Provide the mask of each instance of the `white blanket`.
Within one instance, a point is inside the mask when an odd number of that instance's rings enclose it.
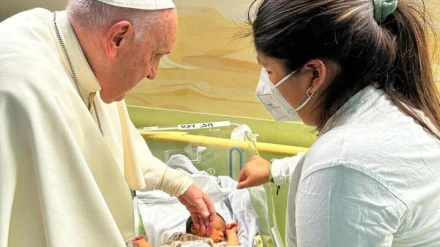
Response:
[[[238,236],[241,247],[252,247],[254,238],[257,233],[257,216],[251,204],[249,192],[246,190],[236,190],[237,182],[228,177],[216,177],[208,175],[206,173],[190,174],[189,175],[199,187],[209,194],[213,202],[217,212],[225,219],[226,223],[238,222]],[[178,200],[160,191],[154,191],[150,192],[140,192],[137,194],[139,209],[149,242],[155,247],[160,247],[174,232],[185,232],[185,223],[189,216],[189,213],[184,206],[180,204]],[[231,216],[226,199],[230,201],[230,207],[234,211]]]

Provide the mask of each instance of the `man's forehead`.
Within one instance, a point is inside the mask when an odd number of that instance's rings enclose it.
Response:
[[[155,31],[152,32],[154,33],[156,37],[155,39],[156,49],[155,48],[156,53],[165,54],[169,54],[177,38],[177,27],[172,25],[159,25],[162,27],[158,27]]]
[[[160,37],[159,35],[157,40],[160,42],[156,42],[155,48],[155,52],[159,54],[169,54],[174,44],[174,38],[170,37],[168,36],[169,35],[165,36]]]

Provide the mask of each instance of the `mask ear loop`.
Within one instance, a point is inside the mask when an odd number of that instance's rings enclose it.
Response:
[[[320,90],[320,88],[317,89],[319,90],[317,90],[313,93],[311,93],[311,91],[312,87],[310,87],[307,91],[307,95],[309,98],[313,98],[313,97],[317,96]]]
[[[311,99],[312,98],[319,94],[319,87],[318,90],[314,93],[312,95],[311,91],[312,87],[310,87],[307,91],[307,95],[308,97],[303,104],[298,107],[299,108],[297,108],[293,110],[298,111],[302,109]]]

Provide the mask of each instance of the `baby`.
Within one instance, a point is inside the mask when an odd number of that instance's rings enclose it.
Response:
[[[218,214],[217,214],[214,227],[211,232],[212,233],[208,236],[201,234],[200,231],[195,228],[191,217],[189,217],[186,223],[186,233],[174,233],[165,243],[163,247],[178,247],[183,246],[185,242],[193,241],[204,242],[211,246],[239,246],[239,243],[237,235],[237,228],[238,224],[236,223],[229,224],[227,225],[224,219]],[[133,244],[138,247],[152,247],[152,246],[145,237],[137,237],[133,240]]]

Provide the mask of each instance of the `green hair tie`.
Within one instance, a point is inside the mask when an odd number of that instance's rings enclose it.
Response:
[[[393,13],[396,9],[397,8],[398,0],[373,0],[374,10],[374,19],[379,23],[380,23],[386,19],[386,17]]]

